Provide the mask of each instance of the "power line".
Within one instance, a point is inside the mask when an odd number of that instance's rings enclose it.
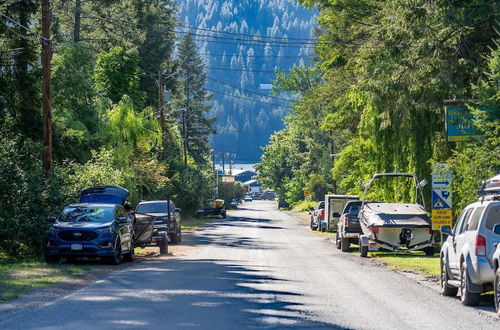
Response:
[[[5,18],[12,23],[17,26],[20,27],[30,33],[32,33],[32,31],[27,27],[23,25],[11,17],[6,15],[5,14],[0,12],[0,16],[1,16]],[[24,38],[25,39],[33,41],[36,40],[41,40],[46,42],[50,42],[50,39],[48,39],[40,35],[36,35],[32,37],[28,36],[21,35],[16,33],[15,31],[11,30],[13,32],[20,37]],[[6,26],[10,29],[12,27],[10,26],[4,22],[3,22],[5,26]]]
[[[278,55],[242,55],[246,58],[286,58],[290,59],[294,58],[305,59],[309,59],[311,56],[315,56],[315,54],[311,54],[313,55],[294,56]],[[207,53],[198,53],[198,55],[207,56],[217,56],[222,57],[224,56],[229,57],[236,56],[236,54],[235,53],[227,54]]]
[[[247,69],[233,68],[215,67],[208,67],[207,65],[206,69],[214,70],[233,71],[246,72],[265,73],[270,73],[275,74],[276,72],[277,71],[267,70],[253,70]]]
[[[279,97],[268,95],[252,91],[235,86],[230,84],[226,82],[221,81],[208,76],[207,79],[232,88],[243,91],[249,93],[261,96],[268,98],[271,98],[288,102],[294,102],[294,100],[287,99]]]
[[[227,96],[241,100],[245,100],[263,104],[272,105],[279,107],[289,107],[289,105],[280,104],[262,101],[256,99],[240,96],[238,96],[230,94],[224,92],[216,91],[206,88],[206,90],[213,93]]]

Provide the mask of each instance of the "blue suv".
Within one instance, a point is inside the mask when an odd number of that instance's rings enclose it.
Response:
[[[122,260],[133,261],[134,254],[133,233],[133,225],[123,206],[129,193],[126,189],[110,186],[99,186],[83,190],[80,195],[80,203],[68,205],[58,217],[48,218],[52,223],[47,236],[44,254],[45,262],[50,263],[59,262],[60,258],[64,257],[68,260],[73,260],[79,257],[102,258],[115,265],[119,264]]]

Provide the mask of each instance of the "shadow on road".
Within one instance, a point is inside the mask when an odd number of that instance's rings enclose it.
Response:
[[[162,310],[166,318],[161,317],[161,323],[166,328],[198,327],[204,329],[276,328],[341,329],[338,326],[314,321],[311,315],[304,312],[301,295],[281,288],[286,287],[286,281],[267,275],[263,272],[233,263],[223,263],[217,260],[173,260],[167,263],[155,262],[146,263],[127,272],[118,273],[92,288],[94,292],[88,295],[70,297],[65,304],[74,304],[74,310],[78,309],[77,305],[84,301],[86,309],[108,314],[108,320],[104,321],[109,328],[116,328],[129,324],[147,327],[158,327],[151,318],[153,310]],[[99,311],[99,305],[106,300],[106,311]],[[103,291],[100,286],[112,287]],[[93,315],[97,319],[101,319],[100,315]]]

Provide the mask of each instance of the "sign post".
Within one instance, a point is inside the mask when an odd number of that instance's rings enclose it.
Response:
[[[435,230],[441,230],[441,227],[447,225],[452,226],[452,200],[451,191],[452,173],[448,163],[440,163],[434,165],[432,169],[432,213],[431,213],[433,228]],[[443,240],[442,233],[441,235],[441,243]]]

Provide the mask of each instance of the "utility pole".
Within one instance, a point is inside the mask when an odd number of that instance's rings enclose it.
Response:
[[[213,169],[215,176],[215,195],[214,197],[215,199],[218,198],[218,171],[216,170],[215,163],[215,151],[212,151],[212,157]]]
[[[220,154],[222,154],[222,166],[223,176],[225,173],[225,154],[224,152]]]
[[[81,0],[75,0],[75,4],[74,21],[73,40],[76,44],[80,41],[80,37],[81,17]]]
[[[158,73],[159,96],[159,123],[161,131],[162,137],[162,144],[163,146],[165,141],[166,135],[165,125],[164,104],[164,79],[163,75],[160,70]]]
[[[50,0],[42,0],[42,50],[41,54],[42,72],[42,96],[43,118],[43,143],[44,147],[43,152],[43,169],[45,178],[49,178],[52,165],[52,157],[53,153],[52,140],[52,125],[51,102],[51,65],[52,47],[50,30],[51,32],[51,26],[52,14],[50,6]]]

